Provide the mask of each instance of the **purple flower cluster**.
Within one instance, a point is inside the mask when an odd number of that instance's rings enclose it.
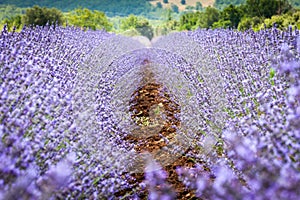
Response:
[[[148,198],[151,200],[155,200],[159,199],[166,200],[171,200],[175,198],[176,196],[175,192],[173,191],[171,186],[166,182],[167,175],[166,173],[159,164],[154,161],[149,159],[145,169],[145,181],[147,186],[148,184],[149,192]]]

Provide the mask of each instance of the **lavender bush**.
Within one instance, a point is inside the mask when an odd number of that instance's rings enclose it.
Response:
[[[194,70],[199,72],[200,77],[198,81],[210,88],[206,96],[209,107],[199,111],[205,113],[212,108],[212,113],[217,114],[218,118],[207,116],[202,119],[208,119],[208,123],[216,126],[215,130],[205,131],[206,137],[215,137],[214,148],[208,148],[205,142],[197,141],[204,151],[216,149],[209,153],[207,158],[203,152],[193,156],[199,162],[203,160],[214,161],[209,163],[216,180],[212,183],[198,168],[192,169],[177,169],[187,186],[196,190],[199,197],[210,199],[299,199],[299,193],[297,187],[299,180],[299,125],[299,95],[298,91],[299,85],[299,33],[290,29],[284,32],[274,29],[264,30],[257,32],[238,32],[227,30],[199,30],[192,32],[171,35],[156,42],[156,46],[180,55],[190,62]],[[199,93],[206,90],[202,87],[197,87]],[[206,103],[202,99],[199,104]],[[191,53],[189,47],[193,47]],[[198,174],[191,177],[190,174]]]
[[[299,163],[300,155],[300,65],[299,61],[300,49],[300,39],[298,30],[279,31],[275,28],[258,31],[239,32],[232,30],[203,30],[175,33],[160,38],[146,47],[137,40],[100,31],[84,31],[70,27],[47,27],[25,28],[20,32],[7,32],[6,27],[2,30],[0,40],[0,199],[122,199],[140,199],[142,191],[148,190],[148,199],[176,199],[175,191],[167,181],[168,174],[164,169],[183,155],[194,162],[194,167],[177,167],[176,171],[180,181],[198,197],[204,199],[299,199],[300,171]],[[129,112],[132,95],[140,86],[147,83],[145,70],[150,70],[155,81],[165,87],[171,93],[170,99],[178,103],[180,110],[180,127],[176,127],[176,136],[170,140],[162,136],[168,145],[158,151],[169,159],[161,160],[135,152],[134,145],[123,139],[140,128],[133,120]],[[145,180],[139,184],[133,174],[144,172]],[[139,162],[145,162],[145,167],[137,168]],[[146,128],[148,133],[157,129]]]

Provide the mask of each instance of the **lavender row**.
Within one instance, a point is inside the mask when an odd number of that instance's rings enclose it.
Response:
[[[88,152],[82,153],[81,142],[83,137],[78,129],[77,122],[80,118],[75,106],[81,101],[83,91],[78,92],[78,86],[81,82],[79,77],[89,57],[96,48],[106,40],[116,36],[100,31],[84,31],[75,28],[47,27],[25,28],[19,33],[7,31],[5,26],[0,38],[0,85],[0,105],[1,115],[0,120],[1,154],[0,172],[1,176],[0,183],[0,199],[7,199],[23,198],[32,199],[46,199],[51,197],[55,191],[58,196],[65,190],[75,187],[77,177],[81,172],[74,173],[76,165],[83,159],[88,156]]]
[[[211,130],[202,130],[208,139],[201,143],[196,144],[203,148],[203,152],[213,150],[207,158],[202,155],[192,155],[199,163],[203,160],[214,160],[210,164],[216,180],[212,184],[208,176],[203,175],[203,166],[199,165],[196,169],[178,169],[178,172],[189,187],[196,190],[199,197],[219,199],[262,199],[266,198],[279,199],[287,198],[294,199],[300,198],[297,188],[299,181],[299,141],[300,137],[299,124],[299,40],[299,33],[290,29],[286,32],[281,32],[274,28],[267,30],[263,30],[259,32],[238,32],[231,30],[200,30],[184,33],[176,33],[161,39],[155,43],[155,47],[171,52],[186,59],[192,67],[191,72],[186,72],[196,85],[197,93],[202,95],[205,90],[207,103],[199,98],[198,104],[206,106],[197,111],[201,114],[211,110],[212,116],[203,116],[208,126],[216,126]],[[198,175],[190,177],[190,173]],[[189,117],[195,117],[192,113]]]

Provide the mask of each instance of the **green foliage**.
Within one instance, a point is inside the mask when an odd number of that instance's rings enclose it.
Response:
[[[282,29],[286,28],[291,25],[291,26],[295,26],[298,28],[300,28],[300,11],[298,11],[294,13],[289,13],[282,15],[275,15],[270,18],[265,19],[263,22],[262,24],[261,22],[260,29],[261,29],[265,27],[267,28],[271,28],[275,23],[277,28]]]
[[[103,12],[97,11],[92,11],[88,9],[84,8],[85,9],[79,9],[79,8],[66,14],[66,20],[68,24],[68,25],[79,26],[77,27],[88,28],[94,30],[106,29],[104,30],[109,31],[112,29],[112,25],[108,20],[106,16]]]
[[[275,23],[277,27],[277,28],[282,29],[284,27],[283,24],[284,20],[283,16],[275,15],[270,18],[264,20],[264,26],[265,24],[266,28],[271,28]]]
[[[275,85],[274,79],[275,73],[275,69],[274,68],[270,68],[269,77],[271,85],[275,86],[273,85]]]
[[[299,30],[300,28],[300,11],[298,11],[292,14],[292,18],[293,22],[292,22]]]
[[[218,21],[213,23],[212,28],[215,28],[213,29],[218,28],[227,28],[232,27],[232,24],[230,20],[226,20],[222,19]]]
[[[269,75],[271,79],[274,78],[275,74],[275,69],[274,68],[270,68],[270,70]]]
[[[180,16],[179,25],[179,30],[195,30],[198,26],[198,20],[203,13],[198,12],[192,13],[194,12],[189,12],[191,13],[186,13]]]
[[[237,28],[240,22],[243,15],[243,12],[241,8],[240,10],[240,7],[232,5],[229,5],[222,10],[224,11],[221,11],[220,16],[218,21],[213,23],[213,28]]]
[[[139,20],[137,16],[133,15],[131,15],[121,21],[121,25],[120,26],[121,30],[127,30],[132,28],[136,28]]]
[[[181,0],[181,4],[184,5],[186,4],[186,1],[185,0]]]
[[[22,27],[22,17],[21,15],[17,15],[15,16],[8,19],[9,18],[7,18],[3,20],[3,24],[6,24],[7,26],[7,30],[9,31],[13,31],[14,27],[16,30],[20,30]]]
[[[244,12],[247,16],[252,17],[258,16],[264,18],[269,18],[277,14],[282,14],[288,12],[292,7],[288,1],[286,0],[247,0],[244,9],[245,9]]]
[[[221,11],[211,7],[203,8],[201,2],[196,2],[195,7],[187,6],[185,11],[179,17],[179,7],[172,3],[169,10],[164,10],[161,2],[157,2],[155,6],[150,5],[148,1],[144,0],[129,1],[125,0],[106,0],[98,1],[94,0],[88,1],[79,0],[75,3],[70,1],[43,0],[38,2],[39,5],[48,7],[53,6],[65,10],[70,10],[63,16],[61,11],[37,6],[28,9],[24,9],[9,5],[0,6],[0,17],[1,21],[0,25],[6,24],[9,31],[15,27],[20,30],[23,24],[44,25],[48,22],[50,24],[58,23],[72,25],[95,30],[100,29],[112,30],[112,25],[103,12],[89,10],[89,9],[102,10],[108,15],[112,16],[117,15],[126,15],[129,13],[136,13],[133,18],[131,15],[124,20],[120,20],[114,21],[114,29],[124,31],[130,35],[144,35],[151,39],[154,33],[153,27],[156,27],[155,32],[157,35],[166,34],[172,31],[179,30],[193,30],[199,28],[236,28],[243,31],[251,28],[256,31],[266,27],[272,27],[275,22],[278,28],[282,29],[290,25],[300,28],[300,11],[292,10],[290,3],[293,5],[300,5],[300,0],[216,0],[214,6],[224,9]],[[161,19],[162,15],[166,15],[166,21],[162,21],[159,25],[151,25],[149,21],[145,18],[136,17],[136,15],[157,16]],[[22,5],[31,6],[34,1],[22,0],[10,0],[10,2],[17,2],[16,6]],[[87,8],[83,9],[77,9],[80,5]],[[186,1],[181,0],[180,3],[186,3]],[[165,4],[170,1],[164,0]]]
[[[168,4],[169,3],[168,0],[163,0],[163,3]]]
[[[272,27],[273,23],[277,23],[279,28],[286,27],[290,23],[291,19],[283,19],[282,17],[274,16],[278,14],[280,15],[289,11],[291,11],[292,8],[290,4],[287,0],[237,0],[233,1],[221,0],[216,0],[215,5],[221,7],[221,5],[227,5],[230,1],[234,4],[243,4],[239,6],[230,5],[224,8],[221,13],[220,20],[213,24],[213,28],[229,27],[234,28],[238,28],[238,30],[246,30],[251,28],[254,30],[258,30],[265,27],[265,25],[260,25],[264,22],[268,27]],[[288,21],[289,23],[284,22]],[[267,19],[264,21],[262,20]]]
[[[27,9],[25,14],[23,18],[24,22],[25,23],[23,24],[37,26],[35,25],[44,26],[47,24],[51,25],[54,24],[61,25],[63,22],[63,15],[61,11],[55,8],[51,8],[51,9],[43,7],[44,8],[42,8],[38,6],[34,6],[34,7]]]
[[[147,37],[151,40],[153,37],[153,28],[150,24],[148,20],[142,17],[138,17],[134,15],[131,15],[121,21],[121,25],[120,26],[121,30],[125,31],[128,30],[135,30],[140,34]]]
[[[251,17],[247,17],[243,18],[240,22],[238,26],[238,30],[243,31],[247,30],[252,28],[254,30],[258,30],[260,25],[263,21],[261,18],[257,17],[249,18]]]
[[[218,10],[214,8],[210,7],[208,7],[202,12],[198,12],[200,11],[194,12],[184,13],[184,14],[180,16],[179,25],[179,30],[194,30],[200,27],[201,28],[212,28],[214,23],[219,21],[220,14]]]
[[[200,28],[208,28],[212,27],[213,23],[219,21],[220,14],[218,10],[215,8],[211,7],[207,7],[204,12],[200,14],[199,18],[197,23]]]
[[[241,19],[243,14],[241,9],[239,7],[232,5],[230,5],[224,9],[221,13],[221,17],[220,17],[222,22],[228,21],[231,23],[227,24],[227,23],[225,24],[232,28],[237,28],[239,23]]]

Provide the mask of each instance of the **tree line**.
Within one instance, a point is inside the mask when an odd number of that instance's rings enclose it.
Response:
[[[17,29],[21,29],[24,25],[29,26],[36,26],[55,25],[61,26],[65,25],[75,26],[83,28],[95,30],[100,29],[104,29],[107,31],[111,31],[113,25],[109,21],[107,17],[103,12],[97,11],[92,11],[88,9],[84,8],[79,8],[66,13],[64,13],[60,10],[56,8],[50,8],[35,6],[31,8],[27,8],[24,14],[19,14],[3,19],[2,24],[7,24],[7,28],[10,32],[13,28]]]
[[[55,26],[74,26],[79,27],[83,29],[100,30],[113,31],[113,25],[108,18],[103,12],[95,10],[93,11],[86,8],[78,8],[73,10],[69,12],[63,13],[59,10],[55,8],[50,8],[35,6],[31,8],[26,9],[25,13],[12,16],[3,20],[1,24],[6,24],[8,31],[12,31],[13,29],[20,30],[24,25],[33,27],[38,26],[54,25]],[[151,39],[154,33],[153,27],[152,27],[147,19],[143,17],[139,17],[135,15],[129,15],[129,16],[120,20],[120,26],[117,28],[120,30],[114,30],[115,32],[119,31],[120,32],[128,31],[137,35],[143,35]]]
[[[290,25],[296,26],[300,29],[300,11],[292,7],[288,0],[246,0],[245,4],[226,6],[223,10],[219,10],[213,7],[202,8],[202,6],[198,5],[201,9],[183,13],[177,19],[175,13],[172,9],[165,10],[164,15],[164,20],[154,27],[147,18],[134,15],[130,15],[126,17],[118,18],[118,20],[113,21],[106,16],[103,12],[95,10],[90,10],[86,8],[78,8],[64,13],[60,10],[56,8],[49,8],[36,6],[23,10],[16,10],[20,13],[5,19],[1,24],[6,24],[9,31],[16,29],[21,29],[23,25],[32,26],[58,25],[67,26],[76,26],[85,29],[89,29],[96,30],[103,29],[107,31],[112,31],[129,35],[144,35],[150,39],[156,35],[162,35],[173,31],[194,30],[198,28],[230,28],[244,31],[251,28],[255,30],[272,27],[275,22],[278,28],[284,28]]]
[[[242,30],[246,30],[251,28],[256,30],[260,29],[266,25],[268,27],[272,24],[277,23],[281,24],[281,28],[288,25],[298,25],[298,10],[292,7],[288,0],[246,0],[245,4],[235,5],[231,5],[227,6],[221,11],[215,8],[211,7],[206,8],[204,11],[200,12],[184,13],[186,14],[181,15],[179,22],[179,30],[193,30],[199,28],[230,28]],[[236,0],[237,3],[241,1]]]

